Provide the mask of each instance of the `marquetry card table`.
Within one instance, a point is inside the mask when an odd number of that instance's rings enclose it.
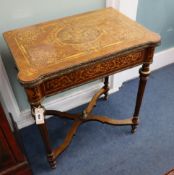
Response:
[[[104,9],[51,21],[22,28],[3,33],[4,37],[9,47],[18,68],[18,78],[20,82],[24,87],[31,107],[32,114],[40,131],[47,154],[49,163],[52,168],[56,168],[56,158],[67,148],[78,128],[83,123],[89,121],[97,121],[108,124],[115,125],[130,125],[132,128],[132,133],[134,133],[139,121],[138,118],[147,79],[150,73],[149,66],[152,62],[155,47],[160,43],[160,37],[112,8]],[[101,116],[92,114],[93,107],[95,107],[97,101],[103,94],[105,101],[108,97],[109,85],[109,76],[115,73],[134,67],[142,64],[140,71],[140,79],[135,108],[133,116],[127,119],[121,120],[111,119],[105,116]],[[66,90],[104,77],[104,85],[94,96],[82,113],[76,114],[71,114],[54,110],[46,110],[42,104],[44,98]],[[74,121],[63,143],[58,147],[54,149],[51,147],[45,118],[46,115],[51,115],[69,119]]]

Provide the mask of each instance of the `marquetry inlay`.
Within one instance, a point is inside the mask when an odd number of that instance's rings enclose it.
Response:
[[[14,57],[19,70],[18,77],[25,89],[32,110],[32,114],[35,119],[40,131],[45,147],[49,164],[52,168],[56,168],[56,159],[69,145],[78,128],[82,123],[90,121],[97,121],[112,125],[130,125],[132,128],[131,132],[134,133],[139,123],[139,114],[145,88],[150,71],[149,67],[153,60],[154,48],[160,43],[160,37],[137,23],[131,20],[116,10],[109,8],[96,11],[39,24],[7,32],[4,35],[10,49]],[[108,100],[109,82],[109,75],[121,71],[134,67],[142,64],[140,71],[140,81],[136,101],[135,109],[132,117],[125,119],[111,119],[105,116],[97,115],[92,114],[92,110],[96,105],[98,99],[103,95],[105,100]],[[104,85],[93,97],[86,108],[81,113],[73,114],[52,110],[48,110],[42,106],[42,102],[44,98],[66,90],[101,78],[104,78]],[[45,119],[45,115],[57,116],[74,120],[72,126],[68,132],[63,143],[54,149],[51,146]]]
[[[49,80],[45,81],[44,85],[46,94],[48,95],[52,93],[64,90],[69,87],[80,84],[86,81],[92,80],[107,74],[110,74],[117,71],[125,68],[129,66],[142,63],[144,59],[144,51],[137,51],[139,52],[132,53],[124,56],[118,57],[113,58],[97,64],[97,63],[86,67],[82,69],[71,72],[53,79],[54,80]]]
[[[71,27],[66,27],[59,31],[57,35],[57,39],[66,44],[83,44],[94,41],[95,40],[102,34],[102,30],[101,30],[95,26],[85,26],[75,25]]]
[[[17,64],[19,70],[19,74],[18,76],[22,83],[31,83],[38,80],[44,75],[63,70],[67,68],[83,64],[90,61],[94,61],[100,57],[104,57],[112,53],[116,53],[120,51],[129,49],[133,46],[139,46],[151,43],[155,43],[159,38],[153,33],[144,28],[135,22],[122,15],[117,11],[110,8],[101,10],[56,20],[27,27],[8,32],[4,34],[6,40],[7,40]]]
[[[95,63],[85,67],[76,70],[68,73],[65,72],[63,75],[52,78],[44,81],[39,84],[37,84],[33,87],[29,88],[26,88],[27,93],[29,98],[30,103],[39,103],[42,98],[46,96],[50,96],[51,95],[79,85],[89,81],[97,79],[113,73],[127,68],[132,66],[141,64],[144,61],[146,52],[143,50],[141,50],[136,52],[125,55],[118,57],[114,57],[107,59],[107,60],[100,63]]]

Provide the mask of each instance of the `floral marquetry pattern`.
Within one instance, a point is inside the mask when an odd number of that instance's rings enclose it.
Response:
[[[54,77],[54,78],[46,80],[31,88],[27,87],[26,90],[30,103],[36,105],[40,103],[42,99],[46,96],[49,96],[58,92],[60,92],[68,89],[74,87],[78,86],[84,83],[98,79],[122,70],[126,69],[126,68],[141,64],[145,61],[146,50],[139,50],[139,51],[128,54],[121,56],[114,56],[110,57],[104,61],[98,63],[96,62],[89,65],[70,72],[65,72],[63,75]]]
[[[149,31],[140,25],[121,14],[117,11],[111,8],[99,10],[92,12],[47,22],[7,32],[4,35],[5,39],[8,43],[17,64],[19,71],[18,77],[22,84],[31,84],[31,82],[35,82],[43,76],[51,74],[51,73],[61,71],[68,68],[89,62],[94,61],[98,58],[102,58],[113,53],[117,53],[123,50],[129,50],[134,46],[139,47],[151,44],[152,46],[159,42],[159,37],[155,34]]]
[[[35,104],[37,107],[37,103],[38,105],[39,103],[45,95],[44,93],[44,89],[43,84],[41,84],[39,85],[31,88],[27,88],[25,89],[28,97],[28,99],[30,103],[31,104]]]
[[[108,74],[112,74],[112,73],[130,66],[133,65],[142,63],[144,59],[144,51],[137,51],[139,52],[132,53],[124,56],[118,57],[113,58],[97,64],[97,63],[94,64],[78,70],[65,74],[67,75],[60,76],[52,80],[45,81],[44,85],[46,94],[48,95],[55,92],[62,91],[70,87],[81,84],[87,81],[93,80]]]

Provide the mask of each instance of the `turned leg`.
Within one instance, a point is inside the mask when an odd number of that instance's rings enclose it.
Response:
[[[141,106],[143,97],[146,84],[148,77],[150,73],[149,66],[149,64],[145,63],[144,65],[143,63],[142,69],[141,67],[139,71],[140,75],[140,78],[138,91],[136,100],[136,104],[134,113],[132,121],[133,121],[132,130],[131,132],[134,133],[136,130],[138,123],[138,119]]]
[[[35,108],[37,107],[32,107],[32,114],[36,121],[36,123],[38,127],[41,134],[42,139],[44,144],[47,155],[48,161],[50,165],[51,168],[56,168],[56,162],[55,157],[53,153],[53,150],[52,150],[49,138],[48,131],[45,121],[44,117],[43,120],[44,121],[38,124],[37,121],[36,117],[37,117],[35,113]],[[38,107],[41,108],[44,110],[43,107]],[[44,113],[43,114],[44,116]]]
[[[108,100],[108,97],[109,93],[108,95],[109,89],[109,76],[107,76],[106,78],[105,76],[104,83],[104,88],[106,91],[104,94],[104,100]]]

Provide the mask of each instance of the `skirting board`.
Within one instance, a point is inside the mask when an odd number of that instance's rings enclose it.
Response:
[[[60,110],[65,111],[72,109],[86,103],[90,101],[91,98],[95,93],[102,85],[101,83],[96,83],[98,84],[95,84],[90,87],[86,87],[82,89],[77,92],[74,92],[58,99],[45,103],[44,106],[48,109],[56,109]],[[136,67],[129,70],[122,72],[119,73],[115,75],[114,76],[113,82],[111,82],[112,86],[110,92],[111,93],[117,92],[124,82],[138,77],[139,76],[138,71],[139,67]],[[154,57],[154,61],[151,67],[152,72],[153,71],[157,69],[161,68],[167,65],[174,63],[174,48],[170,48],[170,49],[156,53]],[[30,113],[30,108],[26,110],[21,112],[20,118],[17,122],[19,129],[23,128],[30,125],[34,123],[34,121]]]

